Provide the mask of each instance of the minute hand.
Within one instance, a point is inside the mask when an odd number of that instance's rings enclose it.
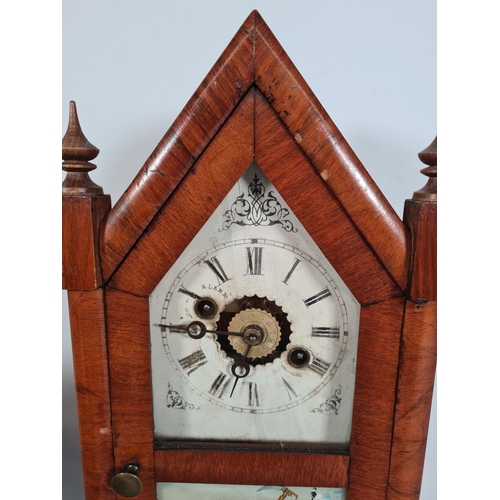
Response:
[[[177,330],[184,330],[191,338],[195,339],[199,339],[205,336],[206,333],[212,333],[220,335],[232,336],[236,336],[243,337],[245,333],[241,332],[236,332],[213,330],[208,330],[203,323],[198,321],[194,321],[186,325],[168,325]]]

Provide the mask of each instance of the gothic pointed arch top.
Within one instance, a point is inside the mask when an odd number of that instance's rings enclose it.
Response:
[[[104,279],[108,281],[180,183],[251,90],[263,95],[284,128],[329,189],[394,281],[403,290],[406,286],[408,263],[408,237],[406,228],[354,153],[258,12],[254,10],[247,18],[139,172],[129,187],[109,213],[101,228],[101,254]],[[254,109],[252,116],[253,124],[243,125],[243,120],[233,120],[241,126],[254,126],[260,117]],[[252,146],[254,154],[259,145]]]

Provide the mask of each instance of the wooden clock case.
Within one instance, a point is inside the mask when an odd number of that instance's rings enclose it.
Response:
[[[119,499],[110,487],[112,477],[131,464],[139,465],[143,490],[137,498],[154,500],[156,482],[315,485],[347,488],[347,499],[418,499],[435,373],[436,344],[436,141],[420,155],[430,181],[406,203],[404,221],[399,219],[258,13],[252,12],[115,206],[88,174],[99,151],[87,141],[80,128],[74,102],[71,106],[69,128],[63,140],[63,169],[68,173],[63,185],[63,286],[68,294],[86,500]],[[148,296],[252,161],[256,161],[361,304],[361,315],[351,444],[349,454],[333,454],[311,451],[259,452],[240,446],[235,450],[207,445],[159,450],[154,448],[150,365]]]

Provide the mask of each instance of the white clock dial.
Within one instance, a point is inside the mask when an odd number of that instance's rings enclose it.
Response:
[[[335,271],[257,167],[253,164],[155,290],[150,298],[155,436],[157,440],[191,439],[288,443],[312,442],[346,445],[349,441],[353,394],[359,306]],[[275,224],[269,215],[281,214],[281,221]]]
[[[191,390],[198,392],[209,402],[238,412],[263,413],[283,411],[307,401],[331,382],[345,354],[349,330],[347,312],[343,297],[333,279],[318,262],[301,250],[277,241],[262,239],[243,239],[221,244],[200,254],[183,269],[174,280],[167,294],[162,310],[161,323],[162,337],[168,360]],[[255,329],[261,336],[256,345],[248,344],[244,337],[210,333],[199,339],[190,338],[185,327],[194,321],[203,321],[208,330],[238,333]],[[232,370],[234,363],[246,357],[250,369],[246,377],[236,377]],[[203,307],[208,305],[211,318],[206,319]],[[223,320],[227,315],[232,321]]]

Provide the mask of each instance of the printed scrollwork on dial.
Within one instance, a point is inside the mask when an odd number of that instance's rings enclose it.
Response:
[[[334,394],[318,407],[313,409],[312,412],[316,413],[329,414],[333,414],[338,415],[342,398],[341,397],[341,385],[335,390]]]
[[[201,408],[196,407],[192,404],[187,402],[184,398],[182,398],[178,392],[173,389],[170,383],[168,383],[167,402],[167,408],[171,408],[184,410],[189,409],[195,410],[199,410]]]
[[[231,209],[224,212],[224,220],[222,227],[219,231],[227,230],[234,224],[241,226],[265,226],[280,225],[285,231],[295,233],[297,230],[291,221],[286,218],[290,215],[290,209],[283,207],[271,191],[266,195],[266,188],[255,172],[253,179],[249,184],[248,195],[242,192],[232,204]]]

